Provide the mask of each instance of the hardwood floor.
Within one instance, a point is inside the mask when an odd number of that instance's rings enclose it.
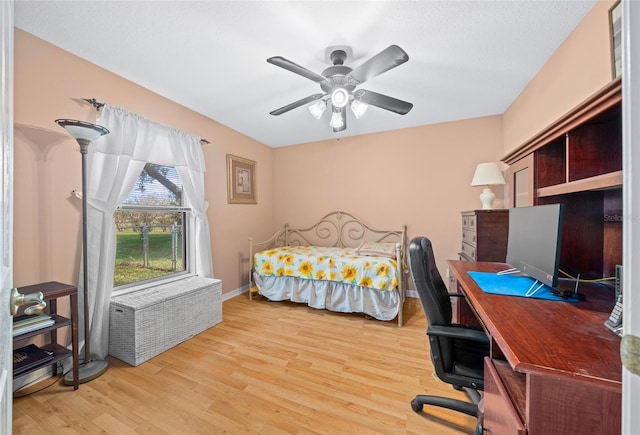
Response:
[[[75,390],[58,382],[46,389],[13,401],[13,434],[20,434],[216,434],[220,433],[295,434],[454,434],[474,433],[475,419],[446,409],[431,408],[421,415],[411,411],[410,402],[416,394],[433,394],[466,399],[465,395],[434,378],[425,334],[426,322],[417,299],[408,299],[404,309],[406,325],[399,329],[395,322],[382,322],[359,315],[334,313],[287,302],[270,302],[259,296],[250,302],[245,294],[223,303],[223,322],[135,368],[111,357],[107,373]],[[53,381],[49,379],[30,389],[34,390]]]

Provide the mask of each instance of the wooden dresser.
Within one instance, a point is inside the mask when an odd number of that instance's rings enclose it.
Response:
[[[475,210],[462,212],[462,237],[461,250],[459,254],[461,260],[470,261],[480,261],[505,262],[508,236],[508,231],[509,211],[505,209],[498,210]]]
[[[461,261],[479,261],[506,262],[506,255],[508,236],[509,210],[505,209],[497,209],[495,210],[475,210],[462,212],[462,233],[461,250],[458,255]],[[475,319],[467,304],[460,303],[458,298],[452,298],[453,323],[475,324]],[[457,281],[453,274],[449,274],[449,292],[458,293]]]

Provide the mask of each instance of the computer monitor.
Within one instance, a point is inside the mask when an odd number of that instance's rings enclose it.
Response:
[[[549,286],[553,287],[557,286],[560,251],[562,234],[562,221],[563,209],[562,204],[537,205],[536,206],[512,208],[509,212],[509,226],[506,262],[523,273]]]

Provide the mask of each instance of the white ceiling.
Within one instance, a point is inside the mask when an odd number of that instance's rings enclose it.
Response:
[[[274,147],[503,113],[594,4],[596,0],[421,1],[123,1],[15,0],[15,26],[28,32],[265,144]],[[266,62],[267,57],[279,55],[320,74],[326,67],[325,52],[328,46],[345,45],[353,48],[353,58],[344,64],[355,67],[391,44],[397,44],[408,53],[410,61],[366,82],[366,89],[414,103],[413,110],[404,116],[372,106],[359,121],[348,112],[347,130],[337,134],[328,126],[329,109],[321,120],[315,120],[304,106],[278,116],[268,115],[272,110],[321,91],[317,83]],[[78,98],[109,96],[106,88],[100,95],[73,95]]]

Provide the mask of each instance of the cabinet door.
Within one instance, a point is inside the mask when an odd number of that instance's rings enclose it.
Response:
[[[530,206],[534,205],[534,157],[532,153],[516,162],[509,167],[507,171],[507,199],[506,204],[507,208],[516,207]]]

